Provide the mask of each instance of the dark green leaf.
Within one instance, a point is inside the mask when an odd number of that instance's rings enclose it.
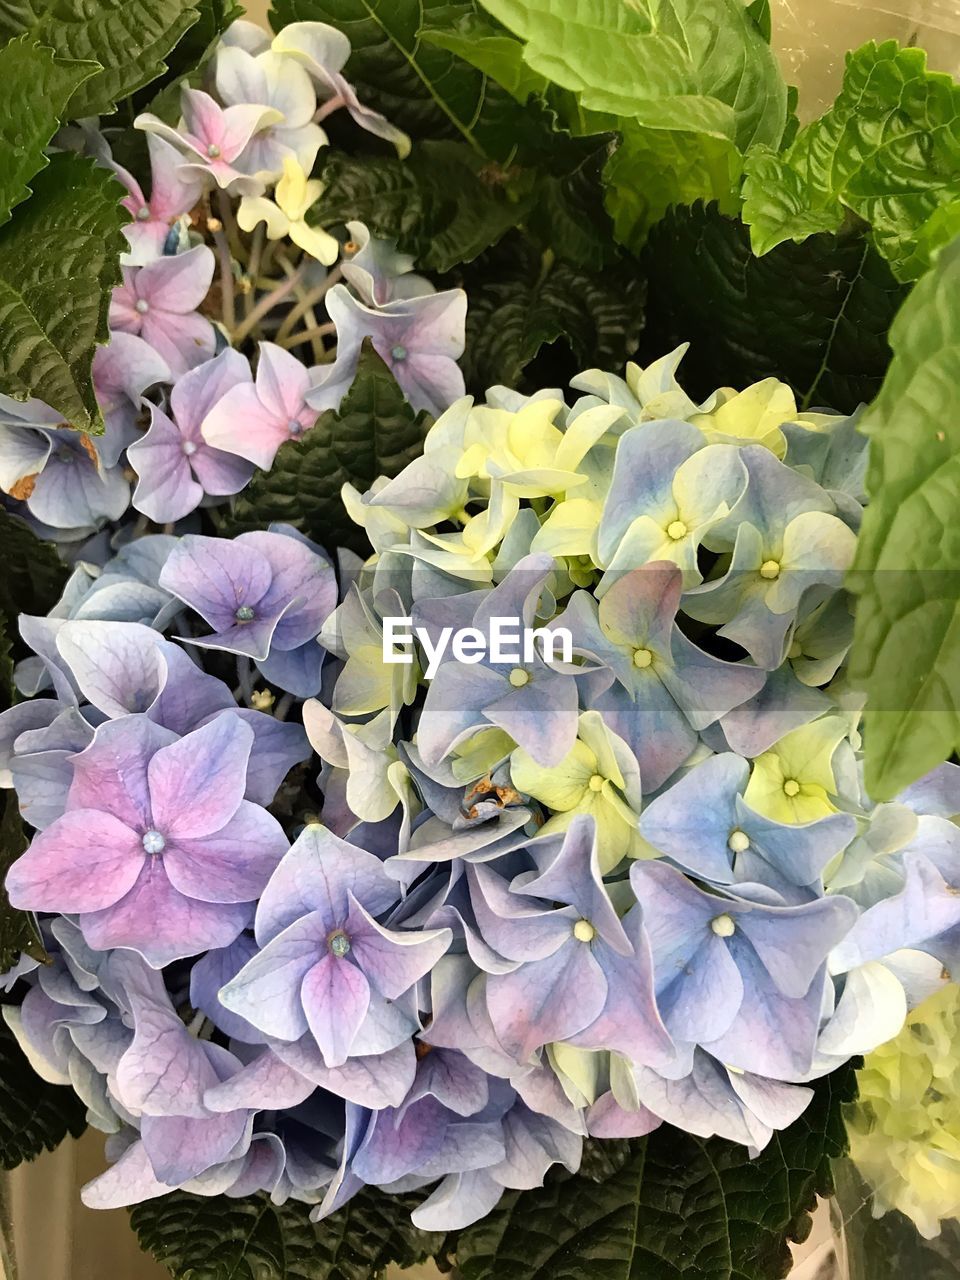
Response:
[[[889,336],[895,354],[879,396],[865,414],[861,427],[871,440],[867,486],[871,501],[864,515],[850,587],[859,594],[850,678],[867,694],[864,736],[866,787],[875,800],[888,800],[960,748],[960,528],[956,517],[960,504],[960,416],[957,412],[957,389],[960,384],[960,238],[942,251],[930,272],[918,283],[898,314]]]
[[[15,398],[41,397],[79,429],[93,428],[99,416],[90,373],[95,344],[106,340],[110,290],[120,279],[119,256],[125,245],[120,229],[127,216],[118,203],[124,192],[112,175],[75,155],[58,153],[34,181],[34,195],[26,209],[0,231],[0,385]]]
[[[13,696],[13,643],[9,623],[5,614],[0,613],[0,712],[4,711],[12,704]]]
[[[0,711],[8,707],[12,694],[13,642],[17,632],[17,618],[20,613],[46,614],[59,597],[67,572],[52,546],[39,540],[23,522],[0,509],[0,545],[3,551],[3,573],[0,577]],[[14,791],[0,791],[0,972],[10,969],[24,949],[36,958],[42,958],[44,951],[31,917],[10,907],[2,884],[9,866],[27,846]]]
[[[538,362],[537,375],[545,385],[561,385],[584,367],[620,368],[634,347],[642,320],[642,287],[636,273],[625,262],[600,273],[584,271],[541,254],[519,236],[514,236],[497,250],[477,260],[462,278],[469,297],[466,349],[462,362],[469,391],[481,396],[487,387],[497,383],[526,389],[522,373],[541,352],[546,363]],[[549,345],[556,344],[553,354],[562,362],[560,368],[546,359]]]
[[[391,1261],[408,1267],[432,1255],[441,1245],[444,1237],[417,1231],[408,1219],[417,1198],[387,1196],[372,1189],[360,1193],[335,1215],[316,1225],[309,1221],[310,1206],[291,1201],[279,1207],[263,1195],[241,1199],[196,1197],[180,1191],[134,1208],[130,1222],[144,1247],[166,1266],[173,1277],[194,1280],[374,1280]]]
[[[523,1194],[509,1193],[491,1215],[459,1234],[456,1260],[464,1280],[655,1280],[781,1280],[790,1267],[789,1239],[802,1239],[809,1231],[809,1213],[818,1194],[830,1194],[830,1161],[846,1147],[841,1108],[855,1086],[853,1069],[845,1068],[817,1084],[815,1098],[801,1119],[776,1137],[755,1160],[741,1146],[715,1139],[706,1142],[665,1126],[632,1146],[632,1155],[600,1183],[583,1176],[548,1179],[546,1187]]]
[[[701,400],[721,384],[741,387],[771,375],[791,384],[802,407],[827,406],[848,413],[877,393],[891,355],[885,334],[906,292],[880,257],[860,235],[817,235],[801,245],[784,244],[759,260],[752,253],[746,228],[739,221],[720,215],[715,206],[674,209],[652,232],[641,262],[648,276],[647,322],[641,354],[645,363],[684,341],[692,343],[681,368],[681,378],[689,393]]]
[[[3,883],[10,865],[27,849],[28,842],[20,816],[15,794],[12,790],[5,790],[0,793],[0,972],[5,972],[13,967],[23,951],[37,960],[43,960],[46,954],[33,917],[10,906]]]
[[[362,355],[357,376],[339,410],[322,413],[316,425],[299,440],[282,445],[270,472],[259,472],[237,500],[228,523],[230,534],[263,528],[273,520],[292,524],[332,552],[338,546],[352,546],[368,554],[363,532],[348,518],[339,493],[347,481],[364,492],[379,475],[394,476],[418,453],[431,420],[426,413],[415,414],[381,358],[368,346]]]
[[[165,68],[164,59],[198,17],[195,0],[55,0],[0,0],[0,35],[14,36],[26,32],[64,58],[99,63],[102,70],[74,93],[68,110],[71,118],[112,112],[117,102],[157,77]]]
[[[538,177],[525,221],[527,230],[560,258],[576,266],[597,270],[608,264],[617,254],[611,219],[604,206],[603,168],[616,148],[615,134],[602,134],[571,140],[570,147],[578,147],[580,154],[576,163],[568,172],[558,166],[556,155]]]
[[[0,1019],[0,1165],[9,1171],[26,1160],[32,1160],[44,1150],[54,1150],[68,1134],[78,1138],[86,1126],[84,1105],[69,1086],[51,1085],[35,1074],[5,1022]]]
[[[22,613],[45,615],[58,599],[68,573],[52,545],[37,538],[25,523],[0,508],[0,545],[3,555],[3,571],[0,575],[0,620],[5,621],[7,636],[12,638],[17,632],[17,617]]]
[[[473,0],[389,0],[389,4],[368,0],[276,0],[271,17],[277,29],[296,21],[323,21],[340,28],[349,38],[353,49],[346,71],[363,101],[370,103],[415,139],[461,138],[479,153],[505,163],[512,162],[530,126],[524,107],[504,88],[448,50],[419,39],[420,28],[455,29],[459,21],[477,13]]]
[[[901,280],[915,280],[928,267],[931,253],[960,230],[960,86],[946,74],[927,71],[925,52],[914,48],[902,49],[892,40],[878,45],[872,41],[848,55],[842,91],[828,113],[801,130],[787,150],[778,153],[762,145],[747,158],[744,188],[744,220],[750,225],[754,250],[761,255],[786,240],[800,241],[817,232],[839,230],[849,210],[869,224],[874,244]]]
[[[469,261],[496,242],[514,226],[530,203],[529,199],[518,202],[505,190],[501,174],[461,143],[427,142],[419,144],[406,162],[392,157],[350,156],[342,152],[329,152],[323,170],[324,193],[311,215],[326,226],[357,218],[365,222],[375,234],[397,239],[401,248],[414,256],[420,268],[445,272],[458,263]]]
[[[0,225],[8,221],[12,209],[30,194],[28,183],[46,163],[44,149],[53,137],[70,97],[81,83],[98,71],[95,65],[63,61],[29,37],[23,36],[0,48]]]

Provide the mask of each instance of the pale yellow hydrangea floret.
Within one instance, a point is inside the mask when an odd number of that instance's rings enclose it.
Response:
[[[849,730],[842,716],[828,715],[790,732],[754,761],[753,770],[744,794],[745,802],[756,811],[776,821],[786,823],[806,823],[835,812],[836,806],[831,799],[838,791],[832,763],[837,748]]]
[[[517,789],[539,801],[553,812],[541,829],[544,834],[566,830],[576,813],[589,813],[595,818],[601,870],[605,875],[626,856],[639,856],[642,850],[637,824],[640,802],[639,775],[625,743],[609,730],[598,713],[590,711],[580,715],[579,736],[572,749],[557,766],[550,768],[539,765],[520,747],[511,754],[511,779]]]
[[[782,459],[786,451],[786,441],[781,428],[784,423],[797,421],[797,407],[794,395],[790,387],[774,378],[767,378],[739,392],[726,387],[716,393],[720,402],[711,412],[693,415],[690,420],[703,431],[711,443],[753,443],[765,447]]]
[[[326,265],[330,265],[337,260],[340,250],[339,242],[332,235],[307,223],[306,214],[321,196],[324,187],[320,181],[309,178],[295,157],[287,156],[284,161],[283,175],[276,183],[273,200],[260,196],[242,198],[237,213],[237,222],[241,229],[250,232],[262,221],[266,227],[266,235],[269,240],[278,240],[287,237],[307,254]]]
[[[873,1212],[877,1217],[895,1208],[910,1218],[926,1239],[939,1235],[942,1220],[960,1218],[960,987],[952,984],[942,988],[911,1013],[901,1034],[867,1056],[858,1077],[859,1101],[849,1121],[850,1155],[874,1191]]]

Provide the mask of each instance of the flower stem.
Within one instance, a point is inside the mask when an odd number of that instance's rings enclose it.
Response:
[[[258,278],[265,239],[265,227],[262,222],[257,224],[253,237],[250,254],[245,274],[245,278],[248,286],[244,296],[244,315],[247,319],[254,305],[253,298],[254,283]]]
[[[328,273],[322,284],[304,294],[300,301],[291,310],[285,318],[278,331],[277,340],[281,340],[289,335],[298,321],[323,300],[329,290],[342,279],[342,273],[339,267]]]
[[[313,118],[314,122],[319,123],[326,118],[345,105],[345,101],[342,95],[338,94],[328,100],[319,107],[315,113]]]
[[[290,350],[305,342],[323,338],[332,335],[336,332],[336,326],[332,323],[327,323],[320,325],[314,325],[282,338],[278,334],[276,340],[277,344],[285,349]]]
[[[221,297],[221,305],[223,321],[228,330],[232,330],[236,321],[233,270],[233,263],[229,245],[225,232],[221,229],[214,232],[213,236],[217,251],[220,269]]]
[[[249,657],[238,655],[236,661],[236,669],[239,689],[246,705],[250,707],[253,691],[253,677],[252,664]]]
[[[258,302],[232,332],[231,336],[234,347],[250,335],[262,319],[276,306],[292,293],[304,275],[306,264],[301,264],[287,279],[281,282]]]

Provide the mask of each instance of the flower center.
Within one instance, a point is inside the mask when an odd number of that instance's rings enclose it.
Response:
[[[604,777],[597,772],[590,777],[588,785],[590,790],[594,792],[599,792],[602,790],[604,783]]]
[[[680,520],[675,520],[668,525],[666,531],[669,537],[673,540],[679,540],[686,536],[688,531],[685,523]]]
[[[392,347],[391,352],[392,358],[396,361],[402,361],[406,359],[408,354],[407,349],[405,346],[399,344]]]
[[[150,210],[148,206],[144,205],[139,208],[136,214],[137,220],[144,221],[149,220],[150,216]]]
[[[161,855],[166,846],[166,841],[164,836],[158,831],[154,829],[149,829],[144,834],[142,838],[142,847],[147,854],[154,855]]]
[[[521,667],[515,667],[510,672],[508,678],[510,685],[516,688],[523,687],[529,682],[530,678],[529,673]]]
[[[146,299],[140,298],[135,302],[135,310],[141,315],[146,314],[149,310],[149,303]]]
[[[745,852],[750,846],[749,839],[745,832],[739,829],[734,829],[731,833],[728,840],[728,847],[732,852],[739,853]]]
[[[197,446],[193,441],[187,440],[182,443],[181,449],[182,453],[188,457],[194,455],[197,451]]]
[[[573,931],[574,937],[579,941],[586,943],[592,942],[597,932],[587,919],[580,919],[575,923]]]
[[[711,930],[718,936],[722,938],[729,938],[734,934],[736,926],[731,916],[727,914],[721,914],[711,920]]]
[[[792,798],[799,794],[800,790],[800,785],[798,781],[792,778],[786,778],[783,783],[783,790],[785,795]]]
[[[243,605],[237,608],[235,612],[235,620],[240,623],[244,623],[252,621],[255,616],[255,611],[251,606]]]
[[[287,424],[288,433],[292,436],[299,436],[303,430],[303,425],[297,418],[291,418]]]
[[[648,668],[653,662],[653,654],[649,649],[643,648],[639,648],[634,651],[633,658],[633,662],[634,666],[640,669]]]
[[[774,580],[778,578],[781,570],[780,563],[774,560],[766,560],[761,566],[759,571],[762,578],[769,580]]]
[[[211,143],[207,146],[206,153],[209,158],[214,159],[219,158],[221,154],[221,150],[219,146]]]
[[[346,933],[341,930],[337,930],[328,937],[328,946],[331,953],[338,958],[343,958],[351,951],[351,943]]]

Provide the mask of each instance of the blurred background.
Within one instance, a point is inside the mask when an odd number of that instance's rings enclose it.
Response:
[[[5,1178],[4,1201],[17,1259],[0,1262],[0,1280],[64,1280],[168,1280],[166,1269],[140,1253],[125,1211],[90,1211],[80,1203],[79,1188],[103,1169],[102,1135],[89,1130],[80,1141],[67,1140],[55,1153],[46,1154]],[[836,96],[843,76],[844,52],[870,39],[897,38],[902,44],[915,44],[929,51],[931,66],[960,77],[960,0],[883,0],[879,3],[861,3],[856,0],[772,0],[774,41],[788,81],[800,88],[799,108],[802,121],[818,115]],[[828,1204],[819,1209],[810,1239],[794,1250],[796,1261],[791,1280],[883,1280],[879,1272],[858,1276],[849,1262],[837,1256]],[[858,1214],[870,1219],[863,1190],[851,1183],[842,1210],[845,1219]],[[885,1272],[889,1280],[910,1276],[922,1280],[927,1273],[904,1259],[905,1269]],[[265,22],[267,0],[249,0],[246,13],[252,20]],[[434,1268],[405,1272],[405,1280],[438,1276]],[[960,1256],[955,1254],[941,1275],[960,1275]],[[390,1280],[401,1274],[392,1270]]]

